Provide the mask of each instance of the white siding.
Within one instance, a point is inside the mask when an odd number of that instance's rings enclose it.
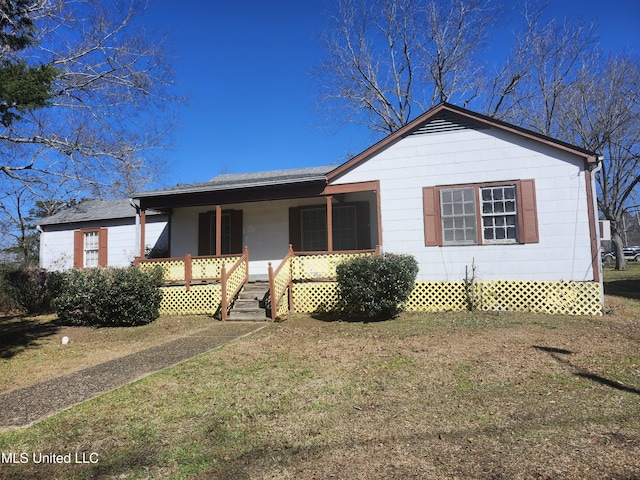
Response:
[[[464,279],[466,268],[475,263],[479,280],[503,279],[508,280],[593,280],[585,175],[583,160],[556,149],[504,132],[492,130],[466,130],[409,136],[346,173],[332,184],[380,180],[383,251],[415,255],[420,265],[419,281],[451,281]],[[535,244],[425,247],[422,198],[422,187],[526,179],[535,179],[540,242]]]
[[[139,254],[138,236],[134,219],[125,219],[120,221],[115,220],[100,222],[88,222],[81,225],[68,225],[46,226],[40,236],[40,266],[48,270],[56,270],[61,271],[73,268],[74,261],[73,256],[74,232],[81,229],[100,228],[108,228],[108,266],[121,267],[131,265],[135,256]],[[162,246],[166,248],[168,236],[166,219],[162,218],[147,217],[145,242],[147,247]]]

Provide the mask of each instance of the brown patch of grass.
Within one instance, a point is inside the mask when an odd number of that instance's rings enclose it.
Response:
[[[100,462],[94,465],[12,465],[2,471],[9,478],[254,478],[287,479],[452,478],[567,479],[636,478],[640,468],[640,304],[616,298],[614,314],[602,317],[575,317],[528,314],[467,312],[409,315],[381,323],[328,323],[303,316],[269,326],[256,334],[97,398],[26,430],[0,433],[0,451],[51,452],[97,452]]]

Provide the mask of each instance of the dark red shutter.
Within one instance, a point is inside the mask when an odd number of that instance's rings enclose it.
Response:
[[[442,245],[442,236],[441,231],[439,210],[438,191],[436,187],[423,187],[423,208],[424,224],[425,246],[437,246]]]
[[[243,253],[243,210],[230,210],[228,212],[230,216],[230,252],[228,253],[234,254]]]
[[[83,268],[84,262],[83,263],[84,253],[84,236],[82,231],[78,230],[79,231],[74,231],[74,245],[73,249],[74,255],[73,262],[74,260],[74,268],[79,269]]]
[[[297,252],[301,251],[302,242],[301,237],[301,207],[289,207],[289,242],[292,246],[293,250]]]
[[[103,267],[108,266],[108,232],[107,228],[100,228],[98,232],[98,266]]]
[[[211,241],[212,223],[214,216],[211,212],[203,212],[199,214],[198,239],[198,255],[200,256],[211,255]],[[215,227],[215,222],[213,224]]]
[[[520,180],[521,219],[520,226],[521,227],[520,238],[520,243],[539,243],[539,238],[535,189],[535,181],[532,179]]]

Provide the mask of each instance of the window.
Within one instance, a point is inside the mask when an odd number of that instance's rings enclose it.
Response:
[[[242,253],[243,247],[243,210],[221,210],[220,254],[225,255]],[[203,256],[216,255],[216,214],[214,210],[207,212],[203,212],[199,214],[198,246],[198,255]]]
[[[84,255],[83,267],[88,268],[97,267],[99,263],[98,262],[99,242],[98,241],[98,231],[90,231],[84,233],[84,245],[83,249]]]
[[[475,192],[473,188],[440,189],[441,220],[444,244],[477,244],[476,225]]]
[[[481,188],[483,239],[487,243],[491,242],[500,243],[516,243],[517,234],[517,220],[516,197],[515,185],[510,185],[506,186],[500,186]]]
[[[333,248],[338,251],[347,250],[356,250],[358,245],[357,228],[357,221],[356,208],[353,204],[349,206],[333,207]]]
[[[371,248],[371,242],[369,208],[368,202],[347,202],[340,204],[335,204],[332,208],[332,230],[331,234],[333,251],[362,250]],[[289,208],[289,241],[293,247],[294,251],[328,251],[328,226],[326,205],[293,207]]]
[[[107,266],[108,262],[107,253],[108,255],[107,232],[107,228],[95,228],[93,229],[78,230],[74,232],[74,268],[85,268],[102,267]]]
[[[222,213],[221,220],[221,254],[225,255],[231,253],[231,218],[230,214],[226,213]],[[212,233],[211,237],[214,243],[215,241],[215,223],[212,226]],[[215,242],[212,246],[212,251],[215,251]]]
[[[306,208],[301,211],[301,235],[303,251],[323,251],[327,249],[327,228],[326,213],[324,208]]]
[[[423,195],[425,246],[525,243],[538,243],[538,230],[534,179],[508,182],[494,182],[482,184],[436,187],[424,187]]]

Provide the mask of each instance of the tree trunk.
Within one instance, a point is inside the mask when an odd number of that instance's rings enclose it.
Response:
[[[612,221],[611,238],[613,245],[616,258],[616,263],[615,270],[627,270],[626,260],[624,256],[623,247],[623,241],[619,233],[617,228],[613,228],[613,223]]]

